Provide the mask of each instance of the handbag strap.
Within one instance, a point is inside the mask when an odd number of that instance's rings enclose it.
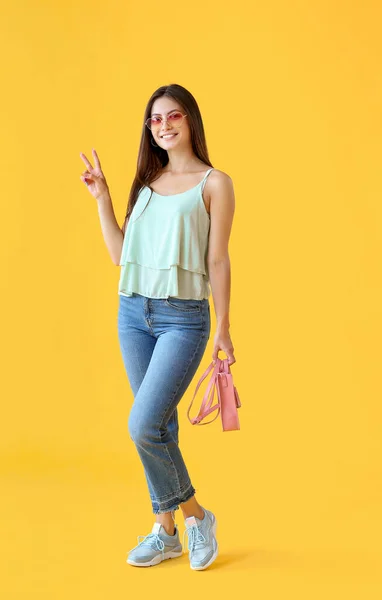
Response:
[[[222,372],[229,372],[228,359],[223,360],[218,358],[217,357],[215,367],[213,370],[213,361],[208,367],[201,377],[197,385],[191,402],[187,412],[187,416],[192,424],[205,425],[214,421],[219,415],[221,407],[219,389],[217,385],[217,378]],[[202,382],[207,376],[211,370],[212,368],[213,371],[210,379],[199,411],[197,416],[191,419],[189,415],[195,396]],[[203,423],[201,423],[202,419],[216,409],[217,409],[217,413],[213,420]],[[218,403],[212,406],[213,398],[214,398],[215,386],[217,389],[217,395]]]
[[[189,419],[192,424],[199,424],[200,420],[203,418],[201,414],[202,408],[199,411],[198,415],[192,419],[189,417],[190,410],[197,392],[202,382],[207,376],[209,372],[213,369],[213,363],[211,363],[201,377],[197,385],[195,390],[194,395],[188,409],[187,414]],[[217,360],[216,364],[203,399],[203,408],[206,404],[207,400],[212,387],[212,397],[209,403],[210,408],[214,392],[215,382],[215,377],[219,367]],[[208,412],[212,412],[216,408],[218,407],[216,406]],[[218,412],[216,416],[218,416]]]

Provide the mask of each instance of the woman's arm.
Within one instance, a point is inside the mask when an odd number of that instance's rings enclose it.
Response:
[[[226,174],[221,171],[216,171],[213,178],[211,172],[209,185],[210,203],[210,226],[207,263],[212,294],[217,322],[217,329],[214,341],[213,360],[217,359],[219,350],[225,351],[231,365],[235,362],[234,351],[229,332],[230,324],[229,313],[231,280],[230,261],[228,249],[229,241],[235,208],[235,197],[232,179]]]
[[[106,194],[97,199],[98,211],[100,220],[101,228],[105,242],[112,260],[115,265],[119,266],[121,257],[124,235],[123,229],[119,227],[115,217],[112,201],[109,194]]]

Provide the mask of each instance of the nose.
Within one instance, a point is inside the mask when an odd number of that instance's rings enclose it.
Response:
[[[162,124],[161,131],[165,129],[162,128],[166,127],[165,131],[169,129],[168,124],[167,118],[163,117],[162,118]],[[172,129],[171,125],[170,128],[171,129]]]
[[[165,129],[161,129],[160,134],[161,135],[165,135],[163,134],[168,133],[172,131],[172,128],[170,127],[166,127]]]

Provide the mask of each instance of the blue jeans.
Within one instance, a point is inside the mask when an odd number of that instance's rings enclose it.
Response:
[[[154,514],[174,511],[179,508],[179,503],[187,502],[196,492],[193,486],[179,447],[179,430],[177,406],[191,382],[203,357],[210,334],[210,308],[208,299],[151,298],[135,293],[131,296],[119,295],[118,322],[118,335],[123,361],[134,399],[128,419],[128,429],[143,465]]]

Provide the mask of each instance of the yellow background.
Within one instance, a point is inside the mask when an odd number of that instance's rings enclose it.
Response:
[[[161,597],[210,598],[211,594],[262,599],[381,598],[381,421],[382,253],[381,230],[381,9],[378,1],[303,1],[158,3],[93,2],[2,2],[0,23],[1,79],[1,322],[2,405],[0,517],[3,600]],[[240,432],[222,433],[219,420],[206,427],[192,427],[185,414],[198,379],[211,360],[215,313],[209,343],[197,375],[179,406],[181,446],[200,502],[217,514],[220,555],[203,576],[189,569],[188,554],[148,570],[126,565],[127,552],[151,529],[154,520],[141,464],[126,428],[132,397],[117,341],[118,268],[112,263],[102,237],[96,203],[78,177],[85,167],[79,155],[96,148],[109,184],[118,221],[121,225],[135,169],[144,109],[151,93],[160,85],[179,82],[195,95],[203,116],[212,164],[232,176],[236,194],[236,211],[230,243],[232,273],[231,332],[237,361],[232,369],[242,402]],[[176,517],[182,535],[184,527],[180,509]]]

